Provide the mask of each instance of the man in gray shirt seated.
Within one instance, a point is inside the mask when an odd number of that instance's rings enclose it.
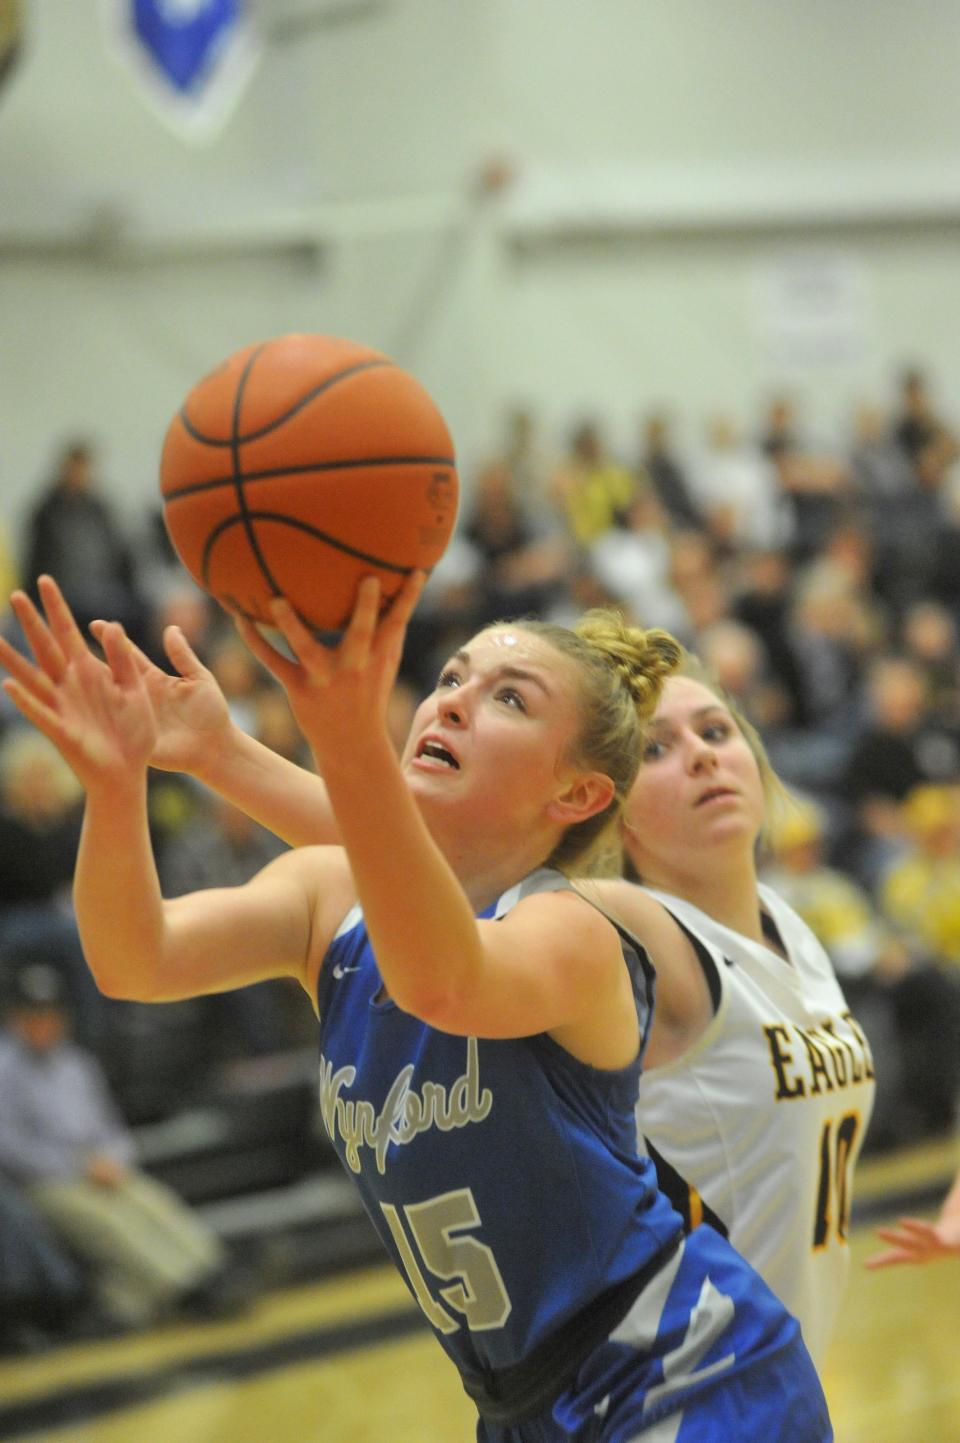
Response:
[[[93,1055],[70,1040],[60,974],[47,964],[31,963],[16,970],[0,1042],[0,1171],[21,1187],[56,1235],[91,1269],[96,1293],[109,1321],[120,1325],[141,1326],[183,1307],[199,1313],[217,1311],[218,1302],[226,1296],[227,1258],[218,1238],[177,1194],[136,1168],[134,1139],[111,1098],[101,1066]]]

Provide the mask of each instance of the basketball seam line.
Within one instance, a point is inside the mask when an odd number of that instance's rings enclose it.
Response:
[[[357,559],[368,562],[382,569],[406,576],[414,570],[412,566],[395,563],[365,552],[322,531],[299,519],[290,517],[283,513],[249,511],[242,515],[232,515],[221,520],[209,534],[205,543],[202,561],[203,571],[206,577],[210,550],[222,534],[232,526],[262,521],[275,521],[297,530],[304,532],[336,549]]]
[[[166,502],[225,486],[236,486],[237,482],[246,483],[302,474],[349,469],[375,468],[394,465],[433,465],[454,467],[454,458],[435,456],[400,456],[363,459],[349,459],[323,462],[226,475],[187,485],[165,493],[163,498]]]
[[[227,439],[217,439],[205,435],[197,429],[189,419],[185,407],[180,410],[180,418],[189,435],[203,444],[215,447],[232,447],[236,444],[244,444],[261,438],[282,425],[320,395],[336,384],[362,371],[393,365],[389,360],[377,359],[357,363],[329,377],[295,403],[290,409],[260,429],[242,436],[234,435]],[[237,401],[242,394],[246,380],[253,363],[265,348],[260,346],[250,357],[238,387]]]
[[[252,352],[247,361],[239,378],[234,396],[231,419],[231,460],[237,505],[251,551],[264,579],[275,597],[283,594],[278,585],[263,554],[259,540],[252,525],[244,489],[244,481],[241,463],[241,442],[239,438],[239,424],[243,398],[249,377],[257,358],[266,348],[266,343]],[[209,557],[212,536],[207,538],[203,555],[202,572],[205,586],[209,581]]]

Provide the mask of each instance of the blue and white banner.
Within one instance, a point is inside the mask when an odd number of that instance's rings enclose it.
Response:
[[[220,129],[235,107],[259,59],[261,45],[250,12],[250,0],[104,0],[108,36],[117,56],[133,76],[145,100],[172,126],[189,139],[206,139]]]

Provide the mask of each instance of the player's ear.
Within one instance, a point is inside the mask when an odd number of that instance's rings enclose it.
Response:
[[[610,777],[598,771],[577,773],[563,783],[563,789],[547,806],[548,817],[566,827],[573,826],[604,810],[615,797],[615,785]]]

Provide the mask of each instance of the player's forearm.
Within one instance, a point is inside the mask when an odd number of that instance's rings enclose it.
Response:
[[[329,792],[353,872],[368,931],[386,989],[399,1007],[430,1022],[445,1009],[447,999],[475,987],[483,964],[482,949],[474,912],[455,874],[431,836],[413,800],[388,740],[384,738],[381,747],[329,769]]]
[[[120,780],[88,792],[74,879],[74,905],[85,957],[100,990],[107,995],[134,1000],[150,1000],[156,995],[162,968],[165,933],[163,902],[149,835],[147,815],[146,776]]]
[[[288,760],[238,728],[233,728],[228,743],[216,750],[194,774],[199,780],[291,846],[339,844],[341,837],[331,806],[326,785],[320,777]]]

